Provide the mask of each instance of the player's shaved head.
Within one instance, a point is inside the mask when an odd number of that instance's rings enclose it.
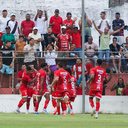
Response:
[[[100,59],[98,59],[97,62],[98,65],[102,65],[102,62],[104,62]]]
[[[44,68],[49,65],[46,63],[42,63],[41,66],[41,68]]]
[[[32,71],[32,68],[30,66],[26,66],[26,70],[28,71]]]
[[[57,63],[57,64],[59,68],[63,68],[63,64],[60,62]]]

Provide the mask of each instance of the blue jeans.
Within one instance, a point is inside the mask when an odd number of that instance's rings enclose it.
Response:
[[[4,73],[9,75],[13,74],[14,70],[14,69],[7,65],[3,64],[2,67],[2,69],[0,71],[3,75]]]
[[[82,48],[77,48],[74,50],[79,52],[78,53],[76,52],[79,57],[82,58]]]
[[[105,57],[106,62],[109,62],[110,56],[110,50],[108,49],[106,50],[99,50],[99,53],[98,58],[103,60],[104,59],[104,55]]]

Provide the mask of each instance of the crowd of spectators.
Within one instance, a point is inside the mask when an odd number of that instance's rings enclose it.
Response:
[[[41,10],[37,10],[37,15],[36,13],[34,19],[32,19],[30,14],[26,14],[25,20],[23,20],[20,24],[15,14],[11,14],[8,18],[8,11],[3,9],[0,19],[0,46],[2,59],[0,60],[1,68],[0,72],[10,75],[14,72],[14,61],[16,61],[20,70],[23,64],[28,65],[34,64],[35,68],[39,67],[39,59],[43,58],[53,72],[56,70],[56,59],[66,59],[66,63],[67,67],[71,68],[74,74],[77,79],[79,84],[81,83],[80,81],[82,72],[82,42],[81,38],[82,38],[81,34],[82,26],[82,17],[79,21],[77,17],[72,18],[72,12],[67,12],[65,20],[60,15],[60,11],[56,8],[53,16],[48,17],[47,12]],[[85,30],[84,34],[85,40],[85,46],[83,49],[85,49],[86,66],[85,67],[86,72],[85,75],[87,80],[89,71],[95,63],[97,58],[103,59],[107,67],[112,68],[116,73],[127,72],[128,70],[128,51],[128,36],[125,41],[124,36],[124,31],[127,27],[124,22],[124,20],[120,18],[120,13],[117,12],[114,19],[111,24],[107,17],[106,12],[102,11],[100,14],[100,19],[98,23],[88,17],[86,12],[84,17],[85,19],[84,26]],[[99,42],[93,42],[93,36],[91,31],[93,26],[98,31],[99,35]],[[112,36],[114,36],[111,43]]]

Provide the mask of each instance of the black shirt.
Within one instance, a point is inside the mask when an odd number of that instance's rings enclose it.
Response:
[[[13,58],[13,54],[14,48],[13,50],[10,46],[10,48],[5,48],[5,47],[1,49],[2,51],[2,58],[3,64],[8,65],[9,66],[12,62]]]
[[[119,43],[118,45],[117,43],[115,48],[113,44],[110,44],[109,47],[110,47],[110,51],[115,55],[119,55],[120,47]]]
[[[115,19],[114,21],[113,19],[112,26],[113,30],[116,31],[116,30],[122,28],[120,27],[124,26],[124,20],[120,19],[119,20]],[[122,29],[121,31],[113,35],[114,36],[124,36],[124,30]]]
[[[55,41],[54,34],[53,33],[49,34],[48,33],[44,34],[44,39],[46,48],[48,45],[49,44],[56,42]]]

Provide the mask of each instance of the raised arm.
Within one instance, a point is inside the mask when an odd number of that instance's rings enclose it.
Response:
[[[120,27],[122,28],[115,30],[117,31],[110,32],[110,36],[111,35],[115,34],[119,32],[123,29],[124,29],[124,26]]]
[[[93,24],[95,28],[99,33],[101,35],[104,33],[99,29],[98,28],[93,20]]]

